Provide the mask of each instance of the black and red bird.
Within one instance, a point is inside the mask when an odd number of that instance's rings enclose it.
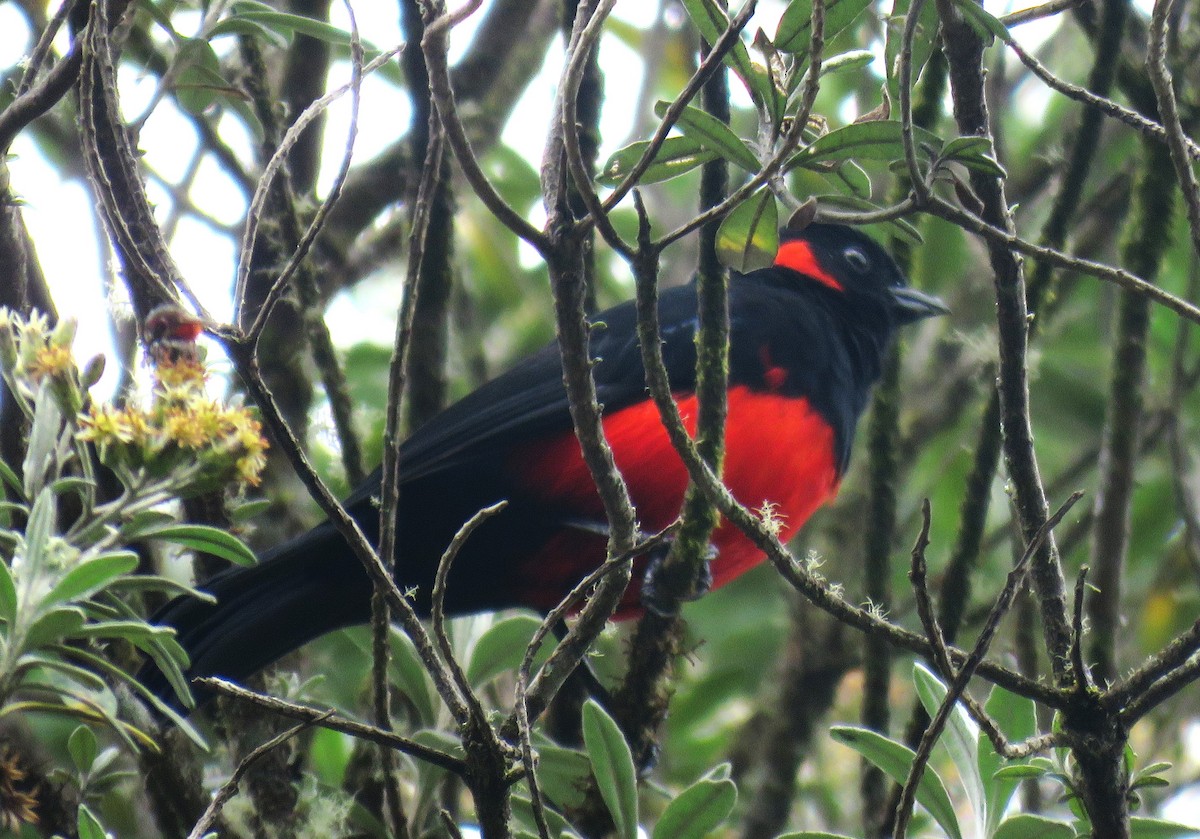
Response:
[[[947,310],[938,300],[910,288],[890,256],[872,239],[846,226],[814,223],[801,231],[784,231],[774,266],[731,278],[729,292],[731,331],[724,481],[741,503],[755,510],[769,502],[782,524],[781,539],[790,538],[818,506],[835,494],[849,459],[855,428],[896,327]],[[473,534],[450,571],[446,599],[447,613],[464,614],[515,606],[546,612],[605,557],[604,513],[572,428],[557,345],[551,344],[442,412],[403,443],[396,575],[400,589],[414,591],[417,611],[427,614],[434,573],[442,553],[460,526],[480,509],[504,499],[509,505]],[[167,606],[156,620],[175,629],[191,660],[189,676],[216,675],[239,680],[321,634],[369,620],[371,586],[363,568],[331,524],[326,523],[266,553],[255,567],[231,569],[204,584],[217,603],[182,597]],[[595,379],[607,438],[646,532],[670,525],[680,511],[688,477],[647,394],[632,301],[596,315],[605,326],[592,332]],[[696,290],[694,284],[664,291],[660,299],[663,352],[673,391],[690,431],[695,427]],[[730,523],[722,522],[713,534],[712,583],[719,587],[763,560],[763,554]],[[345,505],[371,539],[378,537],[378,472],[348,497]],[[644,557],[638,564],[618,616],[637,614]],[[146,675],[157,691],[168,690],[160,674]]]

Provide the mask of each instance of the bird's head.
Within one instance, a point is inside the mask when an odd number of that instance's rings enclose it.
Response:
[[[812,223],[800,229],[785,228],[781,233],[781,242],[774,264],[778,268],[787,269],[843,295],[850,305],[861,310],[881,310],[894,327],[932,316],[948,313],[948,308],[937,298],[909,287],[906,279],[890,255],[875,241],[858,230],[844,225],[823,223]]]

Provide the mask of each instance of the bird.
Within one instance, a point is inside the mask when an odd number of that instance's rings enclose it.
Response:
[[[785,542],[836,491],[848,467],[855,430],[898,327],[949,311],[939,299],[910,287],[896,263],[876,241],[853,227],[815,221],[802,229],[784,228],[773,265],[730,276],[728,397],[723,480],[740,503],[754,510],[769,506]],[[461,615],[519,607],[546,613],[606,558],[605,513],[572,427],[558,344],[553,342],[452,405],[414,432],[399,448],[400,495],[394,579],[425,617],[440,556],[463,523],[484,508],[504,500],[507,505],[478,528],[457,556],[447,578],[445,613]],[[369,621],[371,584],[359,561],[331,523],[325,521],[297,538],[265,551],[256,565],[225,570],[201,585],[216,602],[184,595],[167,604],[151,622],[172,628],[190,661],[186,677],[217,676],[238,682],[326,632]],[[589,349],[604,431],[644,530],[651,533],[668,527],[679,515],[689,478],[646,387],[633,300],[596,314]],[[674,397],[689,433],[695,434],[697,293],[694,282],[662,291],[658,301],[663,355]],[[710,587],[718,588],[764,560],[764,554],[730,522],[721,520],[711,536]],[[378,469],[344,500],[345,507],[371,541],[378,538]],[[643,574],[650,559],[639,556],[615,617],[631,618],[642,611]],[[155,693],[178,705],[163,674],[149,661],[139,678]]]

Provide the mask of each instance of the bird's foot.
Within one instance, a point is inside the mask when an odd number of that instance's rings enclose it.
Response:
[[[669,540],[650,551],[640,591],[641,604],[648,611],[660,617],[667,618],[676,616],[683,603],[695,600],[711,590],[713,582],[712,563],[718,556],[718,550],[711,542],[707,544],[702,561],[696,566],[680,562],[668,566],[666,562],[674,544],[673,540]]]

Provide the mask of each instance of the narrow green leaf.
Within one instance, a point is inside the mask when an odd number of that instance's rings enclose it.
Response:
[[[978,759],[979,773],[984,782],[987,795],[987,814],[985,836],[996,829],[1019,785],[1020,775],[1003,776],[999,774],[1009,769],[1018,769],[1022,763],[1010,763],[997,754],[990,740],[981,732],[978,739]],[[1001,731],[1011,742],[1020,743],[1036,734],[1037,724],[1034,702],[1027,698],[1018,696],[999,687],[993,687],[984,709],[996,723]],[[1040,774],[1041,770],[1034,767],[1035,772]]]
[[[178,69],[174,83],[176,98],[180,105],[190,113],[199,114],[211,105],[219,97],[226,98],[236,90],[223,76],[219,59],[210,43],[202,38],[185,40],[180,46],[176,61]]]
[[[82,563],[69,571],[52,589],[43,602],[49,604],[67,601],[81,600],[105,587],[112,580],[135,569],[139,561],[138,555],[131,551],[121,551],[108,553]]]
[[[475,645],[466,669],[467,680],[475,687],[479,687],[504,672],[515,671],[523,660],[527,647],[542,622],[531,615],[517,615],[497,621],[481,636]],[[543,647],[547,654],[554,644],[552,637]]]
[[[960,136],[946,142],[942,150],[942,156],[947,159],[955,158],[960,155],[972,155],[981,153],[992,154],[992,143],[990,138],[981,136]]]
[[[819,204],[826,204],[843,207],[857,211],[869,212],[881,210],[881,206],[871,201],[851,195],[832,193],[826,194],[814,195]],[[919,231],[912,223],[905,219],[894,219],[886,223],[893,233],[917,245],[922,244],[924,240]]]
[[[780,835],[775,839],[854,839],[843,834],[837,834],[820,831],[802,831],[798,832],[793,832]]]
[[[34,416],[31,424],[25,456],[22,467],[23,477],[23,494],[25,498],[34,498],[41,493],[47,476],[53,465],[62,430],[62,416],[51,387],[51,377],[47,377],[42,381],[35,399]]]
[[[812,0],[792,0],[779,20],[774,41],[775,47],[782,51],[801,54],[806,54],[811,44]],[[824,41],[828,42],[837,34],[848,27],[863,11],[870,7],[872,0],[829,0],[825,6],[825,16],[823,32]]]
[[[837,167],[832,174],[832,179],[837,185],[844,186],[851,195],[863,199],[869,199],[872,192],[872,186],[870,178],[866,171],[853,160],[847,160]]]
[[[55,481],[50,485],[50,489],[57,495],[63,495],[69,493],[75,493],[82,496],[87,492],[95,488],[95,482],[81,477],[74,476],[61,478]]]
[[[721,157],[730,162],[735,163],[750,172],[757,172],[760,167],[760,162],[751,149],[724,123],[712,115],[700,109],[689,106],[683,110],[678,121],[678,126],[685,136],[693,137],[699,141],[702,147],[715,152]],[[655,107],[655,112],[660,118],[664,117],[671,103],[660,100]]]
[[[688,137],[667,137],[638,183],[646,184],[660,182],[684,174],[717,157],[715,152],[704,149],[696,139]],[[616,186],[632,171],[650,144],[648,141],[638,141],[617,151],[608,160],[597,176],[598,183],[607,186]]]
[[[1070,824],[1035,815],[1019,814],[1004,820],[992,835],[992,839],[1074,839],[1076,833]]]
[[[15,583],[8,565],[4,560],[0,559],[0,620],[11,625],[16,615],[17,603],[17,597]]]
[[[960,156],[955,159],[967,167],[979,171],[997,178],[1007,178],[1007,170],[997,161],[989,155],[976,155],[972,156]]]
[[[8,464],[0,460],[0,480],[15,496],[18,500],[26,500],[22,481]]]
[[[890,13],[885,17],[886,31],[886,41],[884,53],[888,94],[892,102],[899,101],[899,82],[897,76],[898,64],[897,60],[903,45],[903,35],[912,0],[894,0]],[[936,4],[926,2],[921,5],[913,39],[911,54],[912,80],[915,84],[935,47],[939,28],[939,22]]]
[[[260,22],[244,16],[230,16],[219,21],[204,34],[209,41],[225,35],[241,35],[259,38],[278,48],[283,49],[288,46],[289,38],[278,31],[266,26]]]
[[[583,708],[582,723],[584,742],[602,798],[608,807],[619,835],[623,839],[636,839],[638,828],[638,809],[636,773],[629,748],[618,725],[595,700],[589,699]]]
[[[764,188],[737,205],[726,217],[719,228],[716,240],[717,253],[723,264],[732,269],[743,273],[771,265],[778,249],[778,211],[774,196],[768,188]]]
[[[58,655],[69,648],[58,645],[49,645],[39,652],[26,653],[18,659],[18,667],[25,669],[42,668],[59,673],[93,691],[104,691],[107,687],[107,683],[90,670],[63,659]]]
[[[717,780],[709,778],[701,778],[678,795],[663,812],[653,831],[653,839],[702,839],[722,824],[732,811],[737,799],[737,788],[733,781],[727,779]]]
[[[945,747],[959,774],[965,793],[981,825],[987,820],[987,801],[983,780],[980,776],[978,762],[978,747],[979,729],[967,714],[961,703],[956,703],[950,714],[940,742]],[[915,662],[913,666],[913,676],[915,688],[922,705],[931,717],[935,714],[947,695],[947,689],[937,676],[920,662]]]
[[[1017,764],[999,768],[993,773],[992,777],[998,779],[1011,780],[1009,779],[1022,780],[1028,778],[1039,778],[1046,774],[1044,769],[1038,766],[1027,764]]]
[[[874,53],[868,50],[851,50],[829,58],[822,62],[821,69],[822,76],[843,72],[860,70],[870,65],[875,59]]]
[[[411,640],[397,629],[393,628],[389,635],[392,651],[390,668],[393,682],[411,702],[418,715],[420,725],[432,726],[437,718],[431,691],[430,678]]]
[[[1193,827],[1159,819],[1140,817],[1130,818],[1131,839],[1179,839],[1183,837],[1191,837],[1200,836],[1200,829]]]
[[[248,546],[234,535],[214,527],[192,524],[182,524],[157,527],[139,535],[143,538],[153,538],[178,544],[196,551],[217,556],[239,565],[248,566],[257,564],[257,557]]]
[[[101,822],[91,811],[86,804],[80,804],[77,819],[77,824],[79,839],[107,839],[107,835]]]
[[[537,773],[542,790],[557,806],[565,808],[574,808],[583,804],[583,792],[592,774],[590,761],[587,756],[580,751],[559,746],[547,740],[539,739],[535,744],[538,757]]]
[[[81,774],[89,771],[92,767],[99,751],[98,743],[94,733],[87,725],[79,725],[71,734],[68,739],[68,751],[77,770]]]
[[[237,18],[257,23],[282,35],[289,36],[298,33],[332,44],[350,44],[350,33],[328,23],[311,18],[277,11],[269,6],[254,2],[239,2],[234,4],[232,11]]]
[[[990,47],[992,37],[998,38],[1003,42],[1007,43],[1011,37],[1005,25],[998,19],[986,11],[983,6],[973,0],[953,0],[955,6],[960,10],[967,21],[986,42]]]
[[[789,170],[796,167],[813,168],[814,164],[832,161],[853,159],[857,161],[866,160],[898,161],[904,158],[902,127],[901,122],[890,120],[879,120],[852,124],[826,133],[796,154],[786,165]],[[919,149],[927,145],[936,152],[943,146],[940,139],[929,131],[913,126],[914,140]]]
[[[830,729],[830,733],[833,738],[858,752],[900,785],[905,782],[915,754],[912,750],[873,731],[859,727],[837,726]],[[962,839],[962,834],[952,803],[940,776],[930,766],[923,773],[916,794],[917,801],[925,808],[944,831],[955,839]]]
[[[54,534],[56,518],[56,500],[52,492],[47,488],[38,493],[26,525],[24,540],[24,564],[22,568],[23,580],[28,581],[40,578],[48,549],[50,538]]]
[[[725,61],[741,79],[755,104],[761,107],[768,107],[779,97],[764,68],[753,63],[745,43],[739,38],[727,55]],[[729,16],[712,0],[682,0],[683,6],[702,37],[710,44],[714,44],[729,27]]]
[[[73,637],[85,623],[85,616],[80,609],[73,607],[62,607],[52,609],[40,615],[27,632],[24,648],[34,650],[52,643],[57,643]]]

